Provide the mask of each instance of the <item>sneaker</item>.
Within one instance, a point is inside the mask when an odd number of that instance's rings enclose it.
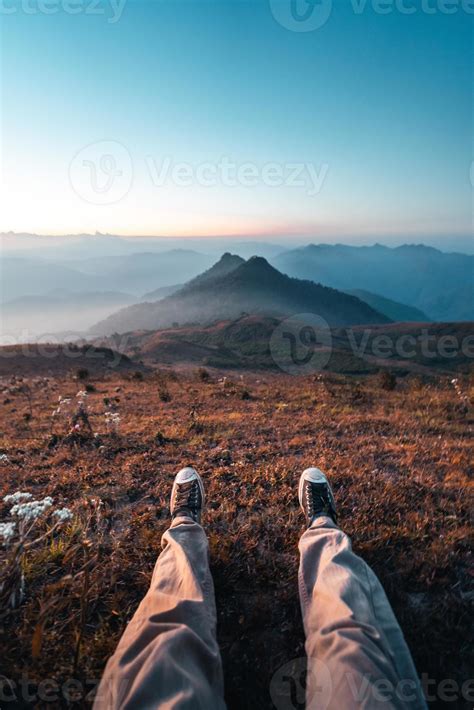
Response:
[[[200,523],[202,507],[204,506],[205,497],[203,483],[198,473],[191,467],[187,467],[180,470],[176,476],[173,485],[171,494],[170,509],[172,518],[183,516],[191,517],[195,522]]]
[[[308,528],[315,518],[321,515],[329,516],[336,524],[337,520],[336,506],[332,489],[324,473],[317,468],[308,468],[302,474],[299,481],[298,496],[300,505],[306,517]]]

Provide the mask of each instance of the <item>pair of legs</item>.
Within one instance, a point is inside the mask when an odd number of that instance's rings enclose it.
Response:
[[[402,708],[423,709],[426,705],[414,665],[402,633],[380,583],[370,568],[352,552],[349,538],[338,528],[334,497],[327,479],[319,469],[311,468],[302,473],[297,494],[308,525],[300,540],[299,592],[306,639],[307,666],[306,689],[306,707],[327,710]],[[176,475],[171,496],[172,524],[162,539],[163,550],[157,561],[149,590],[140,604],[107,665],[94,704],[95,710],[147,710],[185,708],[191,710],[217,710],[224,708],[222,664],[216,637],[216,611],[213,584],[209,569],[207,539],[200,522],[204,499],[202,480],[193,468],[185,468]],[[300,668],[296,679],[283,672],[271,694],[277,707],[297,708],[293,695],[301,674]]]

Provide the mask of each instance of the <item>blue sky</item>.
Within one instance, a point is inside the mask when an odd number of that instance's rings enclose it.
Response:
[[[454,14],[445,14],[441,0],[423,0],[435,12],[428,14],[416,0],[405,0],[405,6],[416,6],[414,14],[405,14],[395,7],[390,14],[379,14],[371,1],[359,12],[360,0],[325,0],[314,12],[332,9],[326,22],[319,28],[300,31],[304,25],[291,19],[291,0],[239,0],[193,1],[127,0],[121,9],[107,1],[76,0],[77,14],[70,14],[68,0],[48,0],[51,14],[40,11],[43,0],[3,0],[1,69],[2,99],[2,205],[0,229],[54,234],[96,231],[124,234],[208,234],[309,235],[333,240],[366,237],[389,243],[411,240],[463,244],[472,228],[472,43],[473,16],[459,6]],[[306,11],[306,0],[298,0],[297,10]],[[224,174],[223,161],[233,169]]]

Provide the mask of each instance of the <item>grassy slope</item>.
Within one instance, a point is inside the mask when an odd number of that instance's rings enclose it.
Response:
[[[471,351],[474,340],[474,325],[470,323],[395,323],[376,326],[359,326],[332,329],[333,352],[325,370],[346,374],[369,373],[383,366],[399,373],[410,371],[429,373],[439,371],[454,372],[461,371],[468,372],[472,369],[473,359],[466,348],[464,353],[460,345],[465,344]],[[279,319],[262,316],[248,315],[231,321],[219,321],[208,326],[193,326],[152,331],[138,331],[130,333],[123,339],[128,353],[157,363],[166,364],[189,362],[213,366],[275,369],[275,361],[270,351],[269,344],[272,333],[279,323]],[[453,352],[456,357],[451,357],[449,348],[444,357],[441,345],[446,342],[446,337],[457,344]],[[281,352],[275,353],[279,362],[285,362],[288,356]],[[112,348],[117,345],[112,337],[103,341]],[[422,333],[428,334],[429,342],[423,346]]]
[[[5,622],[1,637],[3,675],[17,679],[25,671],[34,679],[98,678],[123,629],[146,589],[168,519],[168,498],[174,473],[182,464],[193,463],[203,474],[210,504],[203,521],[209,537],[219,616],[218,633],[225,667],[227,700],[231,709],[270,708],[269,686],[273,673],[286,662],[304,655],[297,587],[298,540],[304,525],[296,500],[296,484],[301,470],[313,462],[328,472],[334,484],[342,527],[352,536],[355,551],[363,556],[380,576],[413,651],[419,671],[436,678],[467,678],[469,633],[468,580],[469,481],[470,442],[467,435],[473,424],[447,380],[427,385],[405,379],[392,393],[381,389],[373,376],[359,382],[326,375],[325,381],[270,374],[236,374],[225,382],[202,382],[194,372],[169,373],[132,380],[117,374],[93,381],[98,392],[90,395],[94,430],[104,433],[104,397],[115,398],[122,420],[120,439],[104,438],[104,450],[63,446],[47,449],[52,411],[59,395],[75,394],[79,386],[71,379],[31,381],[33,420],[25,422],[29,402],[4,379],[0,452],[6,452],[11,463],[2,465],[1,496],[19,489],[51,496],[74,509],[77,519],[56,542],[47,541],[29,554],[26,569],[27,601]],[[31,658],[34,628],[43,642],[36,658]],[[98,514],[91,500],[102,499]],[[4,520],[8,509],[2,505],[0,517]],[[245,389],[252,398],[242,398]]]

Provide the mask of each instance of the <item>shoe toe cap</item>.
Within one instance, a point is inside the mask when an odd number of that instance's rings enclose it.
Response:
[[[175,479],[176,483],[184,483],[194,479],[198,478],[197,472],[194,468],[190,467],[185,467],[178,472]]]
[[[325,474],[318,468],[314,467],[310,467],[303,472],[303,479],[316,483],[327,483],[328,480]]]

